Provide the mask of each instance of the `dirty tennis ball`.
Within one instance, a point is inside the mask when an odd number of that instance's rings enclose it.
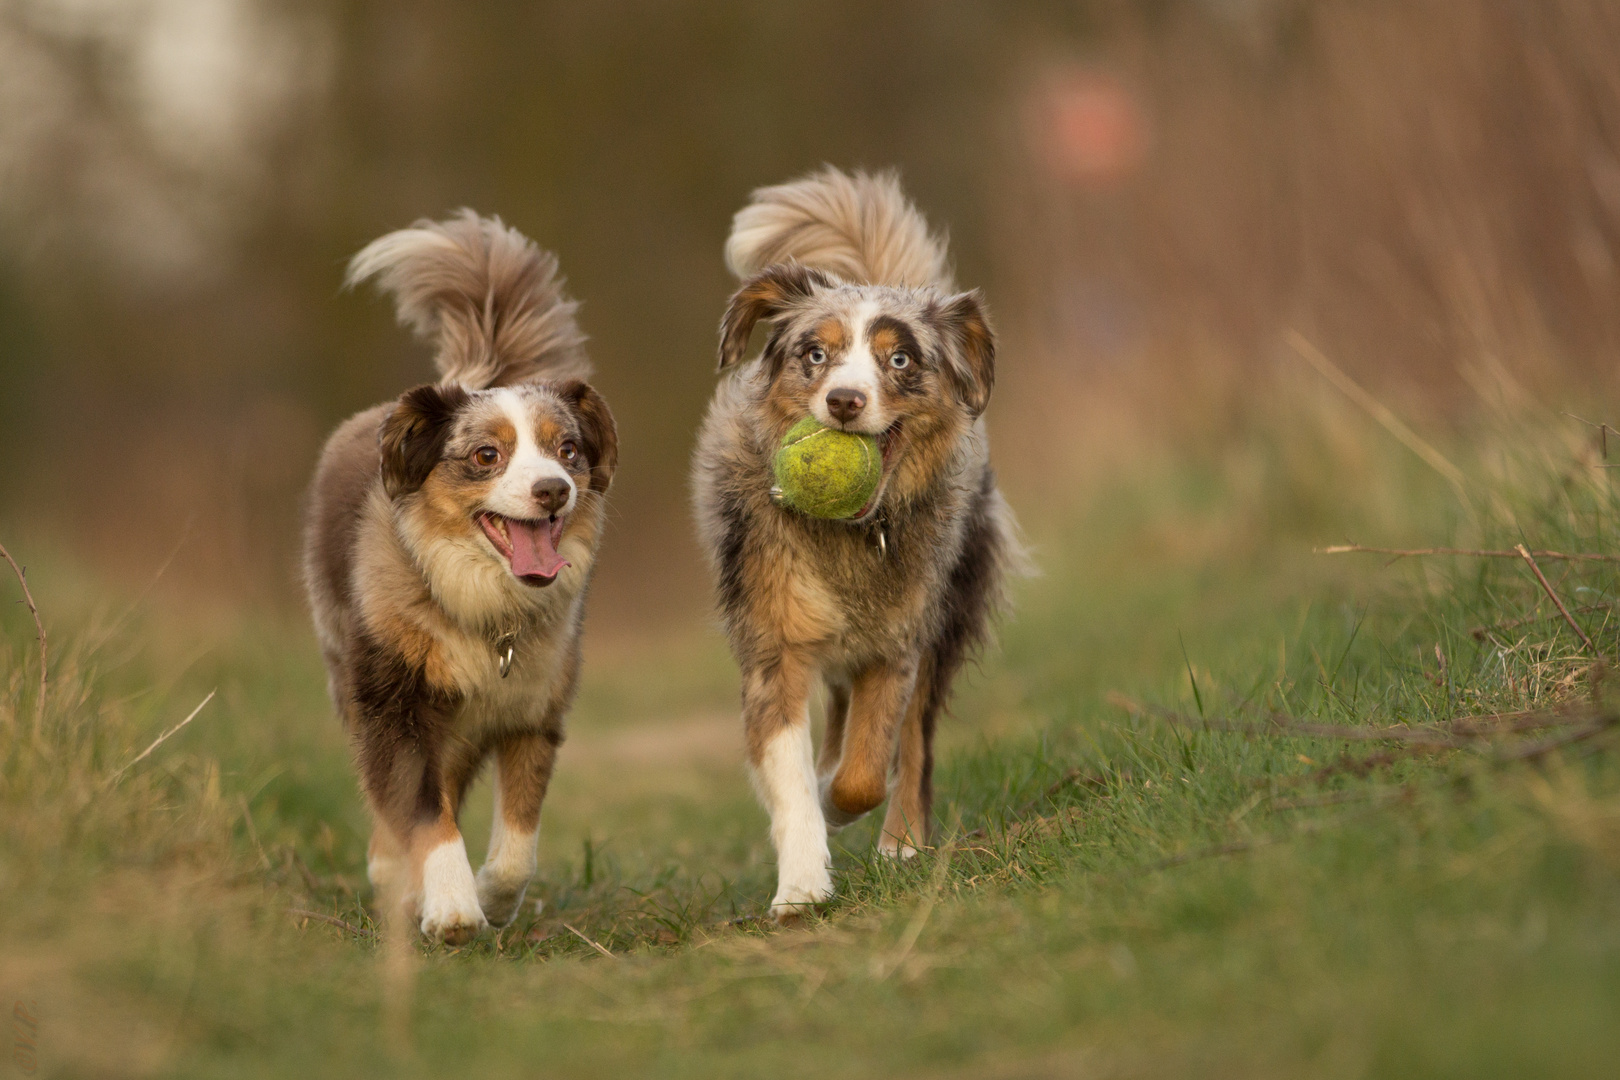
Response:
[[[828,428],[808,416],[791,427],[772,461],[775,481],[771,496],[779,504],[820,519],[843,519],[853,517],[865,507],[877,489],[881,479],[881,454],[874,436]]]

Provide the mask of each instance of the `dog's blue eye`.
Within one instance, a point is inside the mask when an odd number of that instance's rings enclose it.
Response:
[[[810,348],[808,354],[808,358],[812,364],[819,365],[825,362],[827,358],[826,353],[820,346]]]
[[[897,351],[889,359],[889,364],[897,370],[906,368],[911,363],[910,358],[906,353]]]

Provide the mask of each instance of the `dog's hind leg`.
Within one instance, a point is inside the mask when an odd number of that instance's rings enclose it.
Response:
[[[818,777],[823,785],[827,784],[837,769],[842,753],[845,729],[850,703],[850,687],[841,682],[827,682],[827,703],[822,745],[817,764]]]
[[[404,845],[387,824],[379,818],[375,821],[367,852],[367,876],[377,895],[397,903],[408,901],[409,871],[408,854]]]
[[[899,663],[880,665],[858,675],[853,682],[849,714],[839,766],[824,790],[823,809],[829,823],[840,828],[880,805],[886,796],[889,767],[895,752],[895,741],[916,684],[917,661],[908,659]]]
[[[497,746],[494,786],[494,814],[487,858],[477,874],[477,893],[482,912],[493,926],[509,925],[519,909],[527,887],[536,870],[540,813],[555,761],[560,734],[549,730],[527,732],[507,738]]]
[[[771,837],[778,856],[778,887],[770,909],[778,922],[791,922],[802,916],[809,905],[828,899],[832,893],[827,831],[819,800],[808,711],[810,666],[802,657],[788,651],[743,672],[743,708],[751,776],[756,790],[771,819]]]
[[[902,859],[910,857],[927,844],[930,831],[931,798],[932,742],[936,708],[932,692],[934,661],[931,653],[920,667],[914,691],[901,726],[888,808],[877,848],[882,854]]]

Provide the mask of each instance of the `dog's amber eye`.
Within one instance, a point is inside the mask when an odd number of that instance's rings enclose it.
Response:
[[[576,444],[571,441],[565,441],[560,445],[558,453],[561,459],[568,462],[574,461],[578,456],[579,452]]]
[[[490,467],[496,465],[499,461],[501,456],[499,450],[492,446],[480,446],[473,454],[474,459],[479,466]]]
[[[827,360],[827,355],[824,349],[819,346],[814,346],[807,352],[807,357],[812,364],[817,365],[823,364]]]
[[[906,368],[911,362],[909,355],[902,351],[897,351],[890,356],[889,363],[891,367],[897,370]]]

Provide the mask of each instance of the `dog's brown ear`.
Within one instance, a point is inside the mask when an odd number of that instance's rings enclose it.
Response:
[[[808,298],[818,288],[831,287],[837,282],[821,271],[794,263],[782,263],[770,266],[746,280],[731,298],[721,324],[718,370],[723,371],[743,360],[753,328],[760,320],[779,317],[792,303]]]
[[[985,311],[981,293],[977,289],[948,298],[937,311],[949,345],[948,370],[960,399],[975,418],[987,407],[994,386],[995,336]]]
[[[379,431],[381,458],[380,472],[385,491],[392,500],[418,490],[425,482],[442,455],[444,445],[451,431],[454,415],[468,400],[468,393],[458,385],[425,384],[405,392]]]
[[[571,380],[558,386],[555,391],[575,410],[581,421],[581,437],[584,444],[582,448],[590,463],[591,489],[599,493],[608,490],[615,472],[618,458],[618,438],[614,418],[604,398],[588,384],[580,380]]]

